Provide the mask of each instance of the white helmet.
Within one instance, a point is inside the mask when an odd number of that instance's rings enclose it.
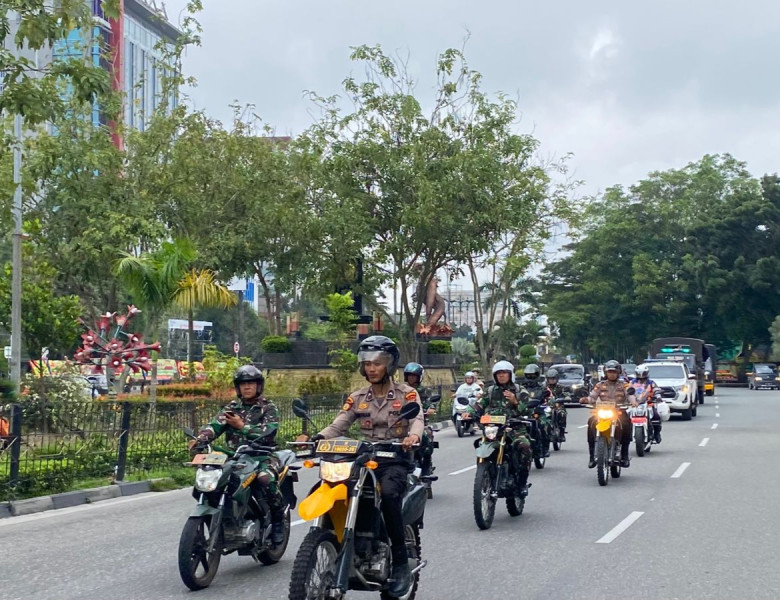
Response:
[[[505,360],[501,360],[503,361],[499,361],[493,366],[492,371],[493,378],[496,383],[498,383],[496,380],[496,373],[503,371],[508,371],[514,378],[514,368],[512,364]]]
[[[473,371],[469,371],[465,373],[464,378],[465,379],[470,377],[472,378],[476,378],[476,377]]]

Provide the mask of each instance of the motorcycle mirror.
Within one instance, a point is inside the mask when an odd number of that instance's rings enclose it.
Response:
[[[632,395],[635,394],[635,390],[636,391],[634,387],[628,387],[626,391],[628,395]]]
[[[419,403],[415,402],[409,402],[404,405],[401,410],[399,416],[399,420],[404,419],[410,420],[416,417],[420,413],[421,407]]]
[[[467,398],[461,397],[457,397],[456,400],[457,403],[465,406],[469,404],[469,402]]]
[[[196,438],[196,436],[194,432],[191,428],[187,427],[183,428],[183,433],[184,433],[186,437],[194,439]]]
[[[292,407],[293,412],[295,416],[303,419],[310,420],[308,412],[308,408],[306,404],[303,400],[298,398],[298,399],[293,400]]]
[[[435,396],[431,396],[429,400],[432,403],[436,403],[440,401],[441,399],[441,395],[433,395]]]

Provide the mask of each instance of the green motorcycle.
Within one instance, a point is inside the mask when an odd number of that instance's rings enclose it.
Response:
[[[178,560],[180,576],[187,587],[194,591],[208,587],[216,575],[222,555],[234,552],[252,557],[256,562],[268,565],[278,562],[286,551],[290,529],[290,511],[297,504],[292,484],[297,478],[296,455],[290,450],[278,451],[273,447],[252,443],[238,447],[234,452],[217,446],[206,446],[204,453],[197,454],[188,465],[197,467],[192,495],[198,501],[185,524],[179,541]],[[278,486],[286,503],[284,519],[284,543],[273,545],[271,534],[272,525],[269,508],[263,496],[253,494],[251,485],[266,461],[278,460],[279,470]],[[185,428],[185,434],[191,438],[195,437],[191,430]]]

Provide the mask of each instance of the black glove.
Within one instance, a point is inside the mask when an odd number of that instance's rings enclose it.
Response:
[[[315,443],[321,440],[326,439],[322,435],[318,433],[310,437],[310,441]]]

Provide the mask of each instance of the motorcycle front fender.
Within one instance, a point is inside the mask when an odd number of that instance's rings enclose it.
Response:
[[[197,504],[190,514],[190,517],[196,517],[211,516],[217,514],[221,509],[213,507],[208,504]]]
[[[596,427],[597,430],[603,433],[608,431],[610,430],[612,425],[611,421],[607,420],[602,420],[597,422]]]
[[[498,448],[498,444],[495,442],[485,442],[476,447],[476,457],[484,459],[489,458],[496,450]]]
[[[302,500],[298,509],[298,513],[304,521],[310,521],[319,517],[330,511],[337,502],[344,505],[344,517],[346,517],[347,491],[347,486],[342,483],[332,487],[323,481],[312,493]],[[342,533],[344,529],[343,522],[340,528],[331,514],[331,519],[338,535]]]

